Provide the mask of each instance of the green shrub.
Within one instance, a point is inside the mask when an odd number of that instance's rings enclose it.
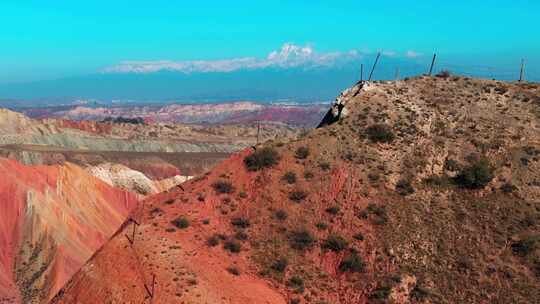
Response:
[[[396,191],[401,195],[405,196],[414,193],[414,189],[411,184],[408,180],[399,180],[396,185]]]
[[[375,124],[370,126],[366,129],[366,133],[368,137],[372,142],[377,143],[388,143],[392,142],[395,138],[395,136],[392,131],[391,127],[385,124]]]
[[[207,239],[207,245],[210,247],[214,247],[218,245],[220,241],[219,237],[217,235],[213,235]]]
[[[287,215],[286,211],[280,209],[275,212],[275,216],[278,220],[282,221],[287,219],[288,215]]]
[[[238,276],[240,275],[240,272],[238,268],[234,266],[231,266],[226,269],[226,270],[233,275]]]
[[[314,237],[312,236],[311,232],[305,229],[300,229],[302,230],[293,231],[290,236],[289,239],[290,246],[294,249],[300,250],[304,250],[309,248],[312,247],[315,241]]]
[[[348,241],[344,239],[344,238],[340,236],[335,234],[331,234],[322,244],[321,247],[326,250],[330,250],[335,252],[339,252],[344,250],[346,249],[348,245]]]
[[[534,236],[530,236],[523,238],[523,239],[516,242],[511,245],[512,251],[517,255],[524,257],[528,255],[534,251],[538,249],[540,249],[540,235],[536,235]]]
[[[430,294],[428,290],[422,287],[417,284],[411,291],[410,297],[413,299],[417,301],[422,301],[426,299]]]
[[[282,178],[283,180],[290,184],[294,184],[296,182],[297,178],[296,174],[294,172],[290,171],[289,171],[285,173]]]
[[[231,220],[231,224],[236,227],[244,229],[249,227],[250,226],[250,222],[249,219],[241,217],[236,217]]]
[[[244,163],[246,167],[249,171],[257,171],[275,166],[279,161],[280,157],[277,151],[270,147],[266,147],[259,149],[254,152],[250,155],[244,158]]]
[[[435,75],[436,77],[446,79],[450,77],[451,76],[451,72],[448,70],[443,70],[441,71],[437,74]]]
[[[480,189],[485,187],[494,177],[493,169],[488,161],[484,158],[476,161],[462,169],[460,173],[456,176],[455,180],[457,184],[465,188],[474,189]]]
[[[326,230],[328,228],[328,224],[327,224],[323,222],[317,222],[319,223],[315,223],[317,224],[315,225],[318,230]]]
[[[182,216],[177,218],[170,222],[179,229],[185,229],[189,227],[190,226],[190,222],[189,221],[186,217]]]
[[[517,187],[513,185],[512,184],[507,182],[502,185],[501,184],[500,190],[505,193],[511,193],[518,189],[517,188]]]
[[[235,234],[235,239],[242,241],[244,241],[248,239],[249,237],[250,236],[246,233],[242,231],[237,231]]]
[[[314,176],[315,175],[311,172],[309,171],[305,171],[307,172],[304,172],[304,178],[307,180],[309,180],[313,178]]]
[[[391,288],[388,286],[381,286],[374,290],[370,296],[370,299],[383,300],[385,300],[389,298],[391,292]]]
[[[224,242],[223,248],[233,253],[239,253],[241,250],[241,243],[237,242],[239,241],[232,240],[228,240]]]
[[[288,259],[284,257],[280,257],[282,258],[279,258],[272,264],[271,269],[272,269],[277,272],[281,273],[285,271],[288,266]]]
[[[365,268],[365,264],[360,256],[355,252],[353,252],[339,264],[339,270],[342,272],[351,272],[355,273],[364,272]]]
[[[363,234],[359,232],[360,233],[356,233],[353,237],[355,239],[359,241],[363,241],[364,240],[364,236]]]
[[[305,288],[304,285],[304,281],[301,277],[297,276],[294,276],[290,278],[287,284],[290,287],[294,289],[298,292],[303,292]]]
[[[388,217],[386,211],[384,207],[381,207],[373,203],[370,203],[364,211],[360,213],[360,215],[364,215],[366,217],[370,214],[374,215],[373,222],[376,224],[380,225],[384,224],[388,221]]]
[[[453,159],[448,159],[445,161],[444,168],[444,169],[450,171],[454,172],[460,170],[460,166],[458,162]]]
[[[222,194],[226,193],[230,193],[234,192],[234,188],[232,184],[229,181],[221,180],[213,183],[212,186],[217,193]]]
[[[309,156],[310,152],[308,147],[298,147],[295,153],[295,157],[298,159],[305,159]]]
[[[340,209],[338,206],[332,206],[327,208],[326,207],[325,211],[330,214],[335,215],[337,215],[339,213]]]
[[[300,202],[304,200],[307,196],[307,195],[304,191],[300,190],[296,190],[289,193],[289,199],[295,202]]]
[[[329,171],[331,168],[331,164],[328,162],[321,162],[319,165],[320,168],[324,171]]]

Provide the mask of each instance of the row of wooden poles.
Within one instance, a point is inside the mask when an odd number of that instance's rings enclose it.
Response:
[[[380,51],[377,55],[377,56],[370,72],[367,81],[371,81],[372,79],[373,74],[381,56],[381,55]],[[520,69],[519,82],[523,82],[525,79],[524,75],[525,71],[525,61],[526,60],[522,59]],[[430,65],[429,71],[426,76],[432,76],[436,62],[437,54],[434,54]],[[364,73],[364,64],[361,64],[360,69],[360,82],[364,81],[363,77]],[[399,68],[396,68],[396,80],[399,79]]]

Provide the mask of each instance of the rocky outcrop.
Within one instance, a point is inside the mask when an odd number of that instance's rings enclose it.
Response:
[[[86,169],[89,173],[112,186],[144,196],[160,192],[165,191],[186,181],[193,177],[189,176],[182,176],[178,175],[166,179],[153,181],[142,173],[119,164],[104,163],[97,166],[90,167]]]
[[[346,90],[339,95],[331,106],[331,107],[316,128],[319,128],[330,125],[338,121],[342,118],[344,118],[348,115],[349,111],[347,107],[347,102],[362,92],[369,89],[369,82],[362,81],[358,83],[354,86]]]

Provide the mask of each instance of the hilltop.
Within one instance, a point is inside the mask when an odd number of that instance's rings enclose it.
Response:
[[[206,174],[193,179],[172,190],[148,197],[130,216],[138,223],[135,242],[131,244],[126,238],[135,224],[130,219],[58,293],[52,303],[142,302],[152,298],[154,303],[475,303],[539,303],[540,293],[540,84],[518,84],[441,75],[441,77],[422,77],[396,82],[360,83],[342,93],[319,128],[294,141],[286,142],[276,140],[236,153]]]

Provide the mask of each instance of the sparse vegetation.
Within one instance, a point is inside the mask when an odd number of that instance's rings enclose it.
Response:
[[[326,230],[328,228],[328,224],[327,224],[323,222],[319,222],[315,224],[316,228],[319,230]]]
[[[295,152],[295,157],[298,159],[305,159],[309,156],[310,152],[308,147],[299,147]]]
[[[410,296],[413,299],[417,301],[422,301],[426,299],[430,294],[428,290],[417,284],[412,290]]]
[[[210,247],[214,247],[218,245],[220,241],[220,238],[216,235],[211,235],[207,240],[207,245]]]
[[[223,247],[225,249],[233,253],[239,253],[241,250],[241,243],[235,240],[228,240],[224,242]]]
[[[275,166],[279,161],[280,157],[277,151],[270,147],[264,147],[257,150],[250,155],[244,158],[244,163],[246,167],[249,171],[257,171]]]
[[[450,77],[451,76],[451,72],[448,70],[443,70],[441,71],[435,75],[436,77],[446,79]]]
[[[249,227],[250,226],[250,222],[249,219],[242,217],[236,217],[231,220],[231,224],[236,227],[244,229]]]
[[[351,254],[342,261],[341,262],[338,267],[341,272],[350,272],[355,273],[364,272],[365,268],[365,264],[362,259],[356,252],[352,252]]]
[[[171,223],[175,226],[180,229],[185,229],[189,227],[190,226],[190,222],[189,221],[186,217],[182,216],[173,220]]]
[[[359,232],[360,233],[356,233],[353,237],[355,239],[359,241],[363,241],[364,240],[364,236],[363,234]]]
[[[370,296],[370,299],[377,300],[385,300],[389,297],[391,292],[391,288],[388,286],[381,286],[374,290]]]
[[[292,184],[296,183],[297,178],[295,173],[291,171],[287,171],[283,176],[282,179],[288,183],[288,184]]]
[[[238,276],[240,275],[240,270],[235,266],[231,266],[226,269],[229,273],[233,275]]]
[[[512,244],[512,250],[515,254],[519,256],[524,257],[539,249],[540,249],[540,235],[535,235],[533,236],[529,236],[522,239]]]
[[[385,124],[375,124],[368,127],[365,132],[370,140],[375,143],[391,143],[395,138],[395,136],[390,126]]]
[[[286,212],[286,211],[280,209],[275,212],[275,216],[278,220],[282,221],[286,220],[288,216]]]
[[[325,211],[330,214],[335,215],[337,215],[338,214],[340,210],[339,206],[332,206],[327,208],[326,207]]]
[[[401,195],[406,196],[411,194],[414,193],[414,189],[411,184],[410,181],[401,179],[403,180],[399,180],[396,185],[396,191]]]
[[[380,225],[384,224],[388,221],[388,217],[384,208],[373,203],[370,203],[365,210],[361,211],[359,215],[360,218],[368,218],[370,213],[371,214],[373,215],[373,222],[376,224]]]
[[[517,187],[513,185],[512,184],[507,182],[502,185],[501,184],[500,190],[505,193],[511,193],[518,189],[517,188]]]
[[[292,276],[289,280],[288,282],[288,286],[293,289],[297,292],[302,293],[304,290],[305,289],[304,285],[304,281],[301,277],[297,276]]]
[[[243,231],[237,231],[234,236],[235,238],[236,239],[242,241],[246,241],[249,237],[249,235]]]
[[[234,188],[231,182],[224,180],[220,180],[213,183],[212,186],[216,192],[216,193],[223,194],[229,194],[233,192],[234,192]]]
[[[305,171],[307,172],[304,172],[304,178],[307,180],[309,180],[313,178],[314,176],[315,175],[311,172],[309,171]]]
[[[348,241],[346,239],[339,235],[335,234],[331,234],[322,244],[321,247],[326,250],[330,250],[335,252],[339,252],[344,250],[346,249],[348,245]]]
[[[325,171],[329,171],[331,168],[331,164],[328,162],[323,162],[319,163],[319,168],[320,166],[321,170]]]
[[[289,193],[289,199],[293,201],[298,203],[302,201],[307,197],[307,193],[302,190],[295,190]]]
[[[282,273],[285,271],[288,265],[288,259],[283,257],[281,257],[274,261],[275,262],[271,265],[271,269],[272,269],[277,272]]]
[[[457,184],[465,188],[474,189],[479,189],[484,187],[494,178],[493,169],[487,159],[482,158],[476,161],[475,161],[468,166],[462,169],[460,173],[456,176],[455,180]]]
[[[290,236],[289,239],[290,246],[294,249],[301,250],[305,250],[313,246],[315,239],[312,235],[310,231],[306,229],[299,229],[301,230],[293,231]]]

